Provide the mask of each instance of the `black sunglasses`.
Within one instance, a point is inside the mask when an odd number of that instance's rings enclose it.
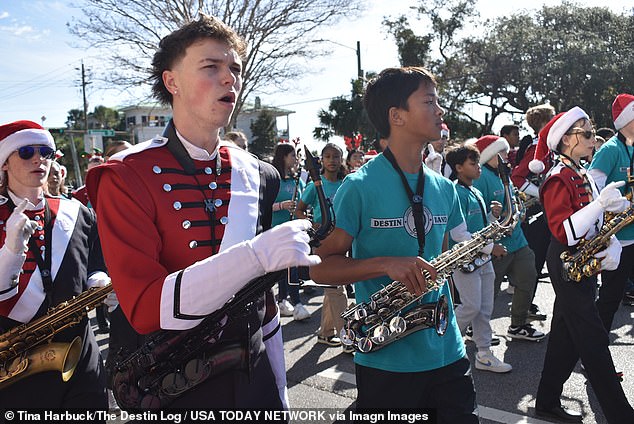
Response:
[[[584,138],[589,139],[595,137],[596,137],[596,131],[594,130],[583,130],[581,131],[570,132],[566,134],[568,135],[571,135],[580,134],[584,136]]]
[[[53,159],[55,156],[55,150],[47,146],[40,145],[38,146],[24,146],[20,147],[17,151],[20,158],[24,160],[30,160],[34,155],[36,150],[38,150],[41,157],[45,159]]]

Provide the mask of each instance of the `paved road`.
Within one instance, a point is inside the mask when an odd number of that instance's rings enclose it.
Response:
[[[342,410],[353,407],[356,394],[353,357],[340,349],[315,343],[323,297],[322,289],[318,288],[311,295],[302,294],[306,305],[313,315],[308,321],[296,322],[289,318],[283,318],[283,325],[290,401],[293,408],[331,408]],[[534,417],[534,398],[539,380],[547,343],[547,338],[540,342],[514,341],[502,337],[500,346],[492,347],[496,355],[513,365],[512,373],[501,375],[473,369],[473,373],[482,423],[526,423],[539,424],[547,422]],[[611,349],[617,369],[625,372],[624,388],[630,400],[634,404],[634,361],[632,361],[634,337],[633,322],[634,307],[622,305],[616,316],[614,328],[611,334]],[[584,412],[584,423],[606,423],[595,396],[578,366],[565,386],[562,401],[565,406]],[[508,312],[511,296],[503,291],[496,300],[492,323],[494,331],[503,336],[510,322]],[[539,285],[535,302],[551,317],[554,294],[546,278]],[[532,323],[542,331],[548,332],[550,320]],[[467,343],[468,355],[473,362],[475,350],[473,343]],[[98,335],[103,350],[107,350],[107,338]]]

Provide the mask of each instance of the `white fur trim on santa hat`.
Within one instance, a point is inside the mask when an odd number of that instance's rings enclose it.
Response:
[[[545,169],[545,165],[542,161],[535,159],[533,159],[529,162],[528,167],[531,172],[535,174],[539,174],[543,172]]]
[[[11,134],[0,141],[0,164],[4,164],[12,153],[21,147],[31,145],[44,145],[56,150],[54,139],[48,130],[42,129],[29,128],[23,130],[17,131]]]
[[[500,152],[505,151],[507,152],[511,149],[507,141],[504,137],[499,137],[497,140],[491,143],[483,149],[480,153],[480,164],[485,164]]]
[[[634,118],[634,100],[632,100],[623,107],[621,112],[618,115],[614,121],[614,126],[617,131],[621,129],[631,122]],[[627,102],[627,97],[624,96],[624,98]]]
[[[562,115],[552,126],[548,134],[547,140],[547,144],[550,150],[556,151],[558,145],[567,131],[579,120],[584,118],[589,120],[589,118],[585,111],[579,107],[575,106],[567,112]]]

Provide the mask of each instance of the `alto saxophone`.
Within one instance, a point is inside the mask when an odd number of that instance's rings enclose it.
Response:
[[[251,281],[221,308],[205,317],[199,325],[191,329],[181,331],[161,330],[148,337],[142,346],[130,354],[120,352],[112,373],[113,393],[120,407],[125,410],[133,410],[165,407],[188,391],[194,388],[211,377],[235,368],[245,361],[243,349],[233,345],[219,353],[218,348],[223,330],[231,323],[242,316],[261,295],[282,279],[287,270],[281,270],[264,275]],[[306,168],[315,184],[322,214],[321,226],[317,230],[309,229],[310,245],[316,247],[334,228],[333,218],[330,213],[315,160],[306,147]]]
[[[397,340],[423,329],[434,328],[439,335],[443,336],[448,324],[448,302],[444,294],[436,303],[421,304],[422,297],[428,292],[440,289],[446,280],[454,270],[467,266],[480,257],[482,248],[512,232],[518,221],[520,213],[517,200],[512,191],[509,178],[509,168],[498,155],[499,161],[498,169],[505,188],[505,200],[507,215],[502,221],[495,221],[472,235],[472,239],[458,243],[429,262],[437,270],[437,278],[433,281],[427,272],[423,271],[427,282],[426,292],[419,296],[410,293],[402,282],[394,281],[372,295],[370,301],[361,303],[343,313],[342,317],[345,321],[340,338],[345,345],[350,346],[363,353],[374,352]]]
[[[108,285],[104,287],[89,289],[72,299],[61,303],[53,308],[45,315],[31,322],[13,328],[0,336],[0,390],[9,386],[15,382],[34,374],[46,371],[57,370],[61,372],[62,380],[66,382],[71,378],[80,359],[83,343],[81,337],[77,336],[69,343],[51,343],[50,341],[54,335],[68,328],[79,324],[89,311],[101,303],[112,290],[112,286]]]
[[[608,247],[611,236],[615,234],[626,226],[634,222],[634,208],[632,205],[627,209],[614,215],[610,219],[605,221],[599,232],[592,238],[588,240],[583,239],[578,243],[576,252],[563,251],[560,256],[563,265],[562,270],[562,275],[564,279],[571,281],[580,282],[583,276],[590,277],[599,273],[601,269],[601,260],[593,256],[597,253],[604,250]]]

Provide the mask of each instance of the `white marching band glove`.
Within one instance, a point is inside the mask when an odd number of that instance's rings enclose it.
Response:
[[[625,181],[619,181],[610,183],[602,189],[598,197],[586,206],[572,214],[563,224],[569,241],[569,245],[574,245],[596,225],[600,217],[605,211],[614,212],[621,212],[630,206],[630,202],[622,195],[618,188],[624,185]]]
[[[101,271],[96,271],[91,274],[88,278],[87,283],[87,289],[104,287],[110,283],[110,278],[105,272]]]
[[[621,212],[630,206],[630,202],[623,196],[618,188],[625,185],[625,181],[617,181],[609,184],[604,187],[596,200],[600,204],[604,211],[611,212]]]
[[[316,255],[310,255],[310,247],[308,243],[310,240],[307,230],[312,227],[310,221],[303,219],[286,222],[260,234],[251,240],[246,242],[253,250],[260,264],[266,273],[297,266],[312,266],[321,263],[321,259]]]
[[[436,152],[432,144],[430,142],[427,146],[428,153],[425,159],[425,163],[429,168],[438,173],[441,173],[442,162],[443,158],[442,154]]]
[[[309,220],[302,219],[286,222],[260,234],[252,239],[237,244],[217,254],[197,262],[182,270],[171,274],[165,278],[161,295],[160,325],[162,329],[182,330],[192,328],[201,321],[196,319],[182,319],[174,314],[176,280],[181,274],[181,290],[177,300],[181,313],[193,316],[205,316],[219,309],[253,279],[268,273],[296,266],[313,266],[322,262],[318,255],[310,255],[309,237],[306,231],[312,226]]]
[[[113,311],[117,308],[119,304],[118,299],[115,292],[111,291],[104,300],[103,302],[108,308],[108,312],[112,312]]]
[[[38,226],[37,222],[29,219],[24,213],[28,204],[28,200],[24,199],[15,209],[10,216],[6,223],[6,233],[5,246],[12,252],[16,254],[23,254],[28,248],[28,243],[31,236],[35,231]]]
[[[601,259],[601,270],[612,271],[617,269],[620,262],[622,247],[615,235],[611,235],[608,247],[604,250],[599,252],[594,255],[597,258]]]

